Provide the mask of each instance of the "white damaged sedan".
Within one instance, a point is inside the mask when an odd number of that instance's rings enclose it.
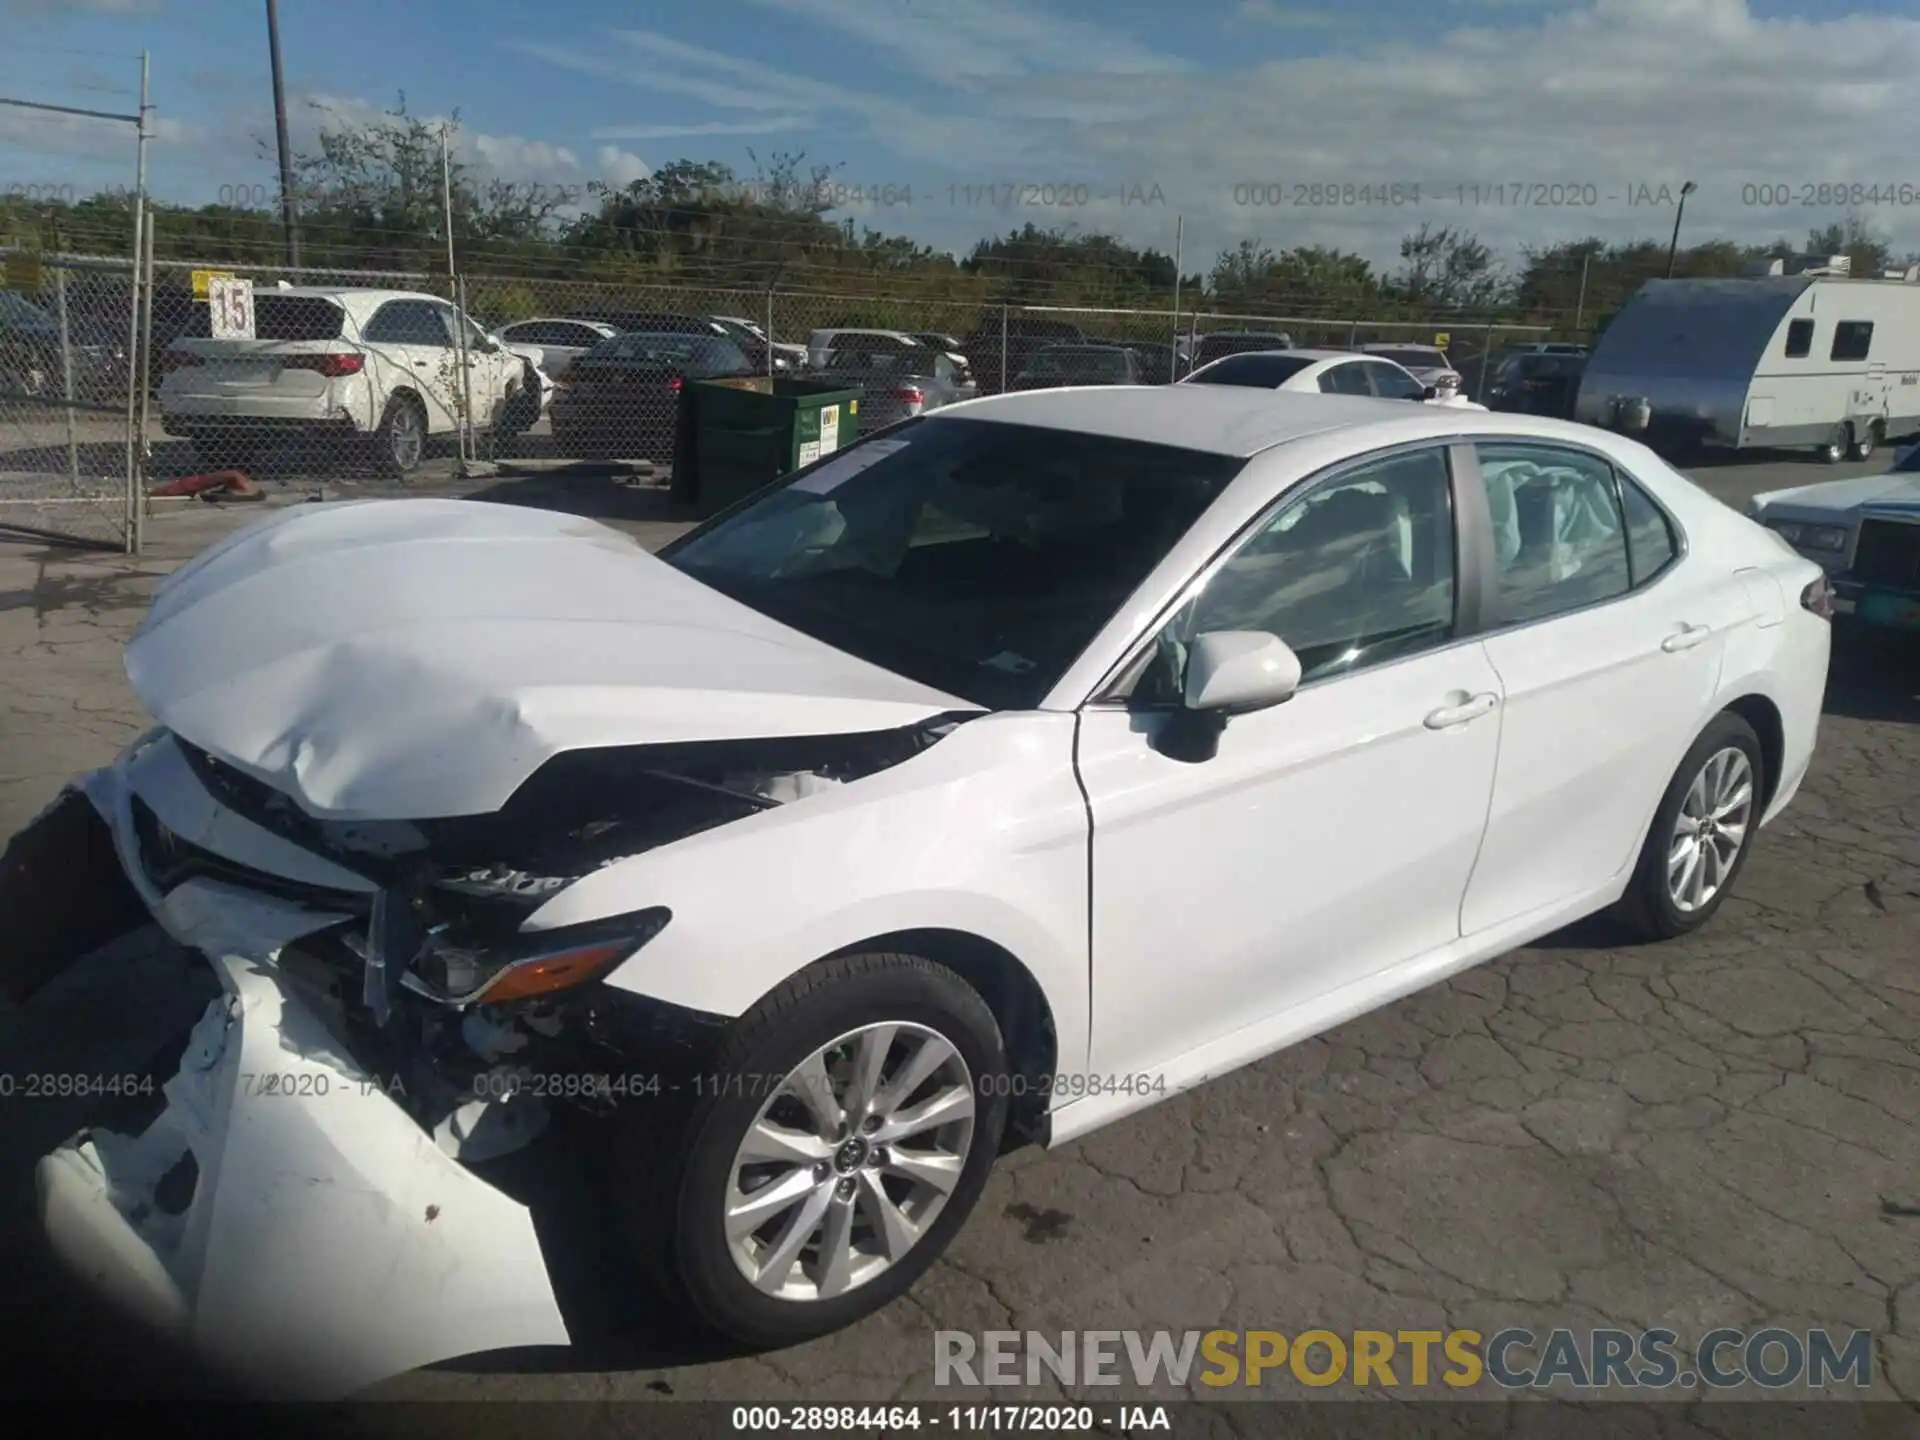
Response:
[[[750,1345],[778,1346],[849,1324],[905,1292],[961,1227],[1004,1148],[1066,1141],[1609,906],[1653,939],[1705,924],[1809,767],[1829,654],[1822,571],[1629,440],[1550,420],[1222,385],[1046,391],[957,405],[866,439],[728,510],[655,556],[596,522],[510,507],[429,499],[289,508],[217,544],[168,579],[127,652],[128,675],[157,727],[71,794],[144,907],[223,982],[144,1132],[87,1131],[40,1162],[42,1213],[53,1244],[84,1275],[263,1386],[329,1395],[464,1352],[569,1340],[530,1210],[479,1177],[474,1163],[547,1140],[561,1118],[601,1138],[609,1209],[704,1322]],[[18,994],[65,965],[52,913],[2,959]]]

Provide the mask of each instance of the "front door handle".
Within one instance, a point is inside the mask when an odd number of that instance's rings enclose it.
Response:
[[[1663,641],[1661,648],[1668,653],[1675,653],[1690,649],[1704,642],[1712,633],[1709,626],[1682,625],[1682,627]]]
[[[1425,717],[1426,728],[1437,730],[1462,725],[1492,712],[1498,704],[1498,695],[1491,693],[1485,693],[1471,697],[1462,703],[1435,710]]]

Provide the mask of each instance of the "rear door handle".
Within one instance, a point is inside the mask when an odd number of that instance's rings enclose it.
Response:
[[[1688,624],[1663,640],[1661,648],[1668,653],[1675,653],[1690,649],[1704,642],[1712,633],[1710,627]]]
[[[1437,730],[1461,725],[1492,712],[1498,704],[1498,696],[1491,692],[1474,696],[1461,704],[1440,708],[1427,715],[1424,722],[1427,728]]]

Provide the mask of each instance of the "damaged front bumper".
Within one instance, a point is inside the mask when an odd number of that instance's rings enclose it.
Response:
[[[529,1210],[472,1174],[391,1097],[380,1078],[349,1055],[276,964],[283,947],[347,917],[199,876],[159,893],[139,854],[129,773],[153,738],[147,736],[110,768],[85,777],[81,788],[108,825],[126,875],[166,932],[211,959],[225,990],[195,1027],[179,1071],[163,1088],[165,1108],[140,1135],[85,1131],[39,1161],[37,1178],[43,1227],[54,1249],[78,1274],[254,1391],[288,1397],[335,1398],[420,1365],[492,1349],[570,1342]]]

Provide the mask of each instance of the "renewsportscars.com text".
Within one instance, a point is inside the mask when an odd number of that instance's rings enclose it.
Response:
[[[1790,1386],[1867,1388],[1871,1385],[1873,1337],[1869,1331],[1715,1330],[1688,1345],[1672,1330],[1557,1329],[1542,1335],[1512,1327],[1486,1335],[1476,1330],[1231,1331],[936,1332],[933,1342],[936,1386],[1036,1386],[1050,1380],[1069,1385],[1186,1386],[1191,1378],[1215,1388],[1288,1385],[1390,1388],[1438,1383],[1461,1390],[1488,1382],[1505,1390],[1554,1387],[1653,1389],[1756,1385],[1770,1390]]]

